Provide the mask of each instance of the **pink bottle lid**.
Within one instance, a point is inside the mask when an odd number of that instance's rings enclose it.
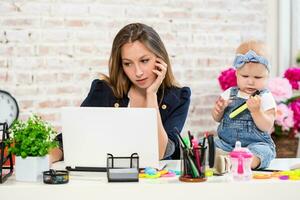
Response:
[[[246,148],[242,148],[241,146],[241,142],[240,141],[236,141],[235,147],[233,151],[229,153],[229,156],[233,158],[250,158],[254,155]]]
[[[235,158],[241,158],[239,157],[246,158],[251,158],[253,156],[252,153],[244,150],[235,150],[229,153],[230,157]]]

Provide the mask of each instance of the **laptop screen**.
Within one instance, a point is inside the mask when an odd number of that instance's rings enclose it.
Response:
[[[66,107],[62,109],[62,127],[64,151],[64,159],[66,166],[75,167],[106,167],[107,152],[118,157],[128,157],[133,153],[138,153],[139,157],[139,163],[140,167],[159,167],[158,141],[157,126],[157,121],[156,110],[152,108],[132,108],[88,107]]]

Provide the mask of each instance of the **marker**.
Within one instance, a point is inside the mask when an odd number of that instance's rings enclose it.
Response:
[[[192,141],[194,137],[193,136],[190,131],[188,131],[188,135],[190,142],[191,145],[192,143]]]
[[[200,148],[199,148],[197,139],[193,138],[195,139],[192,139],[193,149],[195,157],[196,165],[198,169],[200,176],[202,172],[201,171],[200,155],[199,152]]]
[[[190,157],[188,153],[187,154],[187,158],[189,161],[191,165],[192,173],[194,178],[199,177],[199,173],[197,168],[194,162],[191,157]]]
[[[245,101],[243,104],[242,104],[231,112],[229,116],[230,119],[231,117],[231,119],[235,117],[241,113],[245,110],[247,109],[247,105]],[[250,96],[254,96],[253,97],[260,94],[260,91],[258,90],[255,92]]]
[[[242,112],[247,109],[247,105],[246,102],[244,103],[233,111],[234,112],[231,112],[229,116],[231,119],[235,117]]]
[[[184,136],[183,141],[187,147],[187,148],[191,148],[191,144],[189,138],[185,137]]]
[[[177,127],[174,127],[174,129],[177,134],[177,136],[181,144],[184,149],[188,149],[188,148],[185,143],[183,139],[180,134],[179,129],[178,131]]]

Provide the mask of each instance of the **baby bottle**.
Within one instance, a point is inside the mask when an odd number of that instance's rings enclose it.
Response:
[[[251,166],[252,159],[253,155],[252,154],[247,148],[243,148],[241,147],[241,143],[240,141],[236,141],[235,147],[233,151],[229,154],[232,166],[231,167],[231,173],[233,177],[234,180],[250,180],[252,175]]]

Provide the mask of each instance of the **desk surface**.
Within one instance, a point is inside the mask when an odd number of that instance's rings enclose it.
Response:
[[[4,184],[0,185],[0,195],[1,199],[51,199],[60,199],[64,198],[69,199],[101,199],[103,198],[116,199],[184,199],[196,197],[200,199],[205,198],[218,199],[222,200],[229,199],[260,199],[265,198],[274,200],[279,199],[300,199],[300,181],[291,181],[293,180],[282,181],[277,179],[257,180],[246,181],[240,182],[232,180],[229,174],[218,177],[210,177],[207,182],[197,183],[184,183],[179,181],[178,177],[153,179],[142,179],[137,183],[107,183],[106,173],[92,172],[70,172],[70,183],[63,185],[47,185],[40,182],[36,183],[16,182],[14,176],[10,177]],[[291,164],[300,163],[300,158],[295,159],[277,159],[272,162],[271,168],[277,168],[286,169]],[[179,169],[180,163],[177,161],[162,161],[161,164],[167,163],[167,169]],[[52,168],[60,169],[64,168],[63,163],[57,163]]]

